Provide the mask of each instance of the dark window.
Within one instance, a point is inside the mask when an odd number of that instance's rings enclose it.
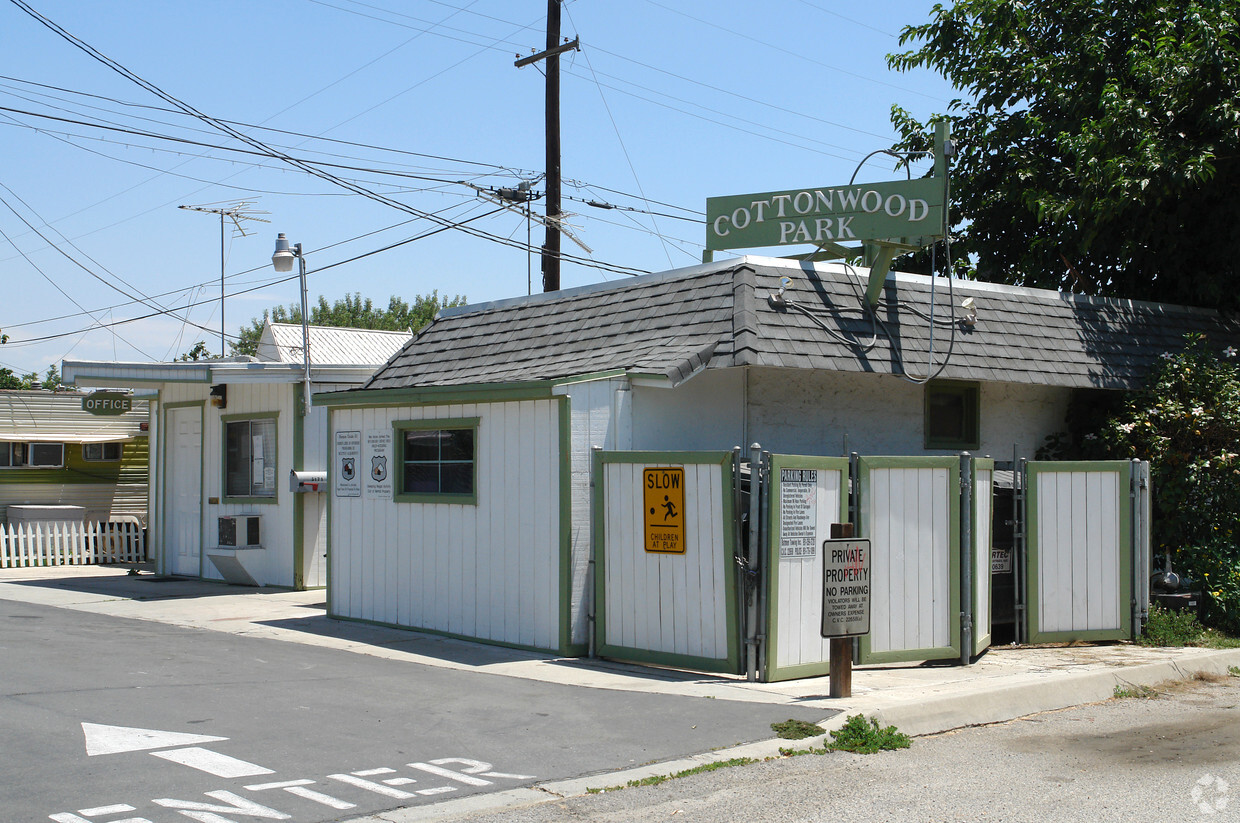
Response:
[[[99,461],[120,461],[122,456],[123,444],[118,442],[112,443],[88,443],[82,445],[82,455],[84,460],[92,462]]]
[[[978,384],[944,381],[928,383],[925,390],[925,448],[930,449],[973,449],[979,447],[980,390]]]
[[[402,453],[402,494],[474,495],[475,471],[475,428],[409,429],[403,430]]]
[[[231,421],[225,423],[225,495],[229,497],[276,497],[276,420],[270,417],[250,420]]]

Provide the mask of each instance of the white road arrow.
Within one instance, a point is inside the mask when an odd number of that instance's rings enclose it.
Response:
[[[87,756],[93,756],[178,747],[167,751],[151,752],[155,756],[221,777],[230,778],[273,774],[273,770],[191,745],[199,743],[226,741],[226,737],[96,724],[82,722]]]

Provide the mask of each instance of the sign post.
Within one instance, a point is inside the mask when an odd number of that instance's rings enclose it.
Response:
[[[852,524],[839,524],[832,528],[833,538],[823,542],[823,599],[821,636],[830,639],[829,697],[851,697],[852,651],[852,638],[870,633],[870,590],[871,548],[869,539],[851,539]],[[836,538],[846,533],[851,536]]]

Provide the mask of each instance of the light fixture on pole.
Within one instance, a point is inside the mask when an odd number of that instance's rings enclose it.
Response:
[[[278,233],[275,249],[271,261],[276,272],[283,273],[291,271],[294,258],[299,264],[303,345],[303,415],[308,415],[311,407],[310,368],[310,355],[308,329],[306,266],[301,244],[290,245],[284,233]]]

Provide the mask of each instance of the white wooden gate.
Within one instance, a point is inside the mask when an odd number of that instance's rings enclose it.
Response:
[[[1031,462],[1026,465],[1027,593],[1029,641],[1034,643],[1079,640],[1108,640],[1132,638],[1134,602],[1139,610],[1142,587],[1134,581],[1145,576],[1144,564],[1138,556],[1141,546],[1148,545],[1144,524],[1134,526],[1135,479],[1139,479],[1143,464],[1120,461],[1087,462]],[[1134,558],[1139,569],[1134,576]]]
[[[770,525],[766,530],[762,569],[765,578],[767,611],[765,680],[769,682],[827,674],[829,670],[829,641],[821,636],[823,589],[822,542],[830,537],[831,524],[848,522],[849,460],[844,458],[772,455],[769,462],[767,494]]]
[[[598,655],[710,671],[740,672],[739,607],[736,591],[736,562],[737,532],[733,452],[598,452],[594,462],[594,508],[595,642]],[[644,527],[643,469],[668,467],[684,469],[684,553],[665,554],[646,551]]]
[[[871,540],[871,633],[860,640],[861,663],[960,658],[961,651],[960,518],[960,460],[955,457],[860,457],[858,463],[859,487],[859,536]]]

